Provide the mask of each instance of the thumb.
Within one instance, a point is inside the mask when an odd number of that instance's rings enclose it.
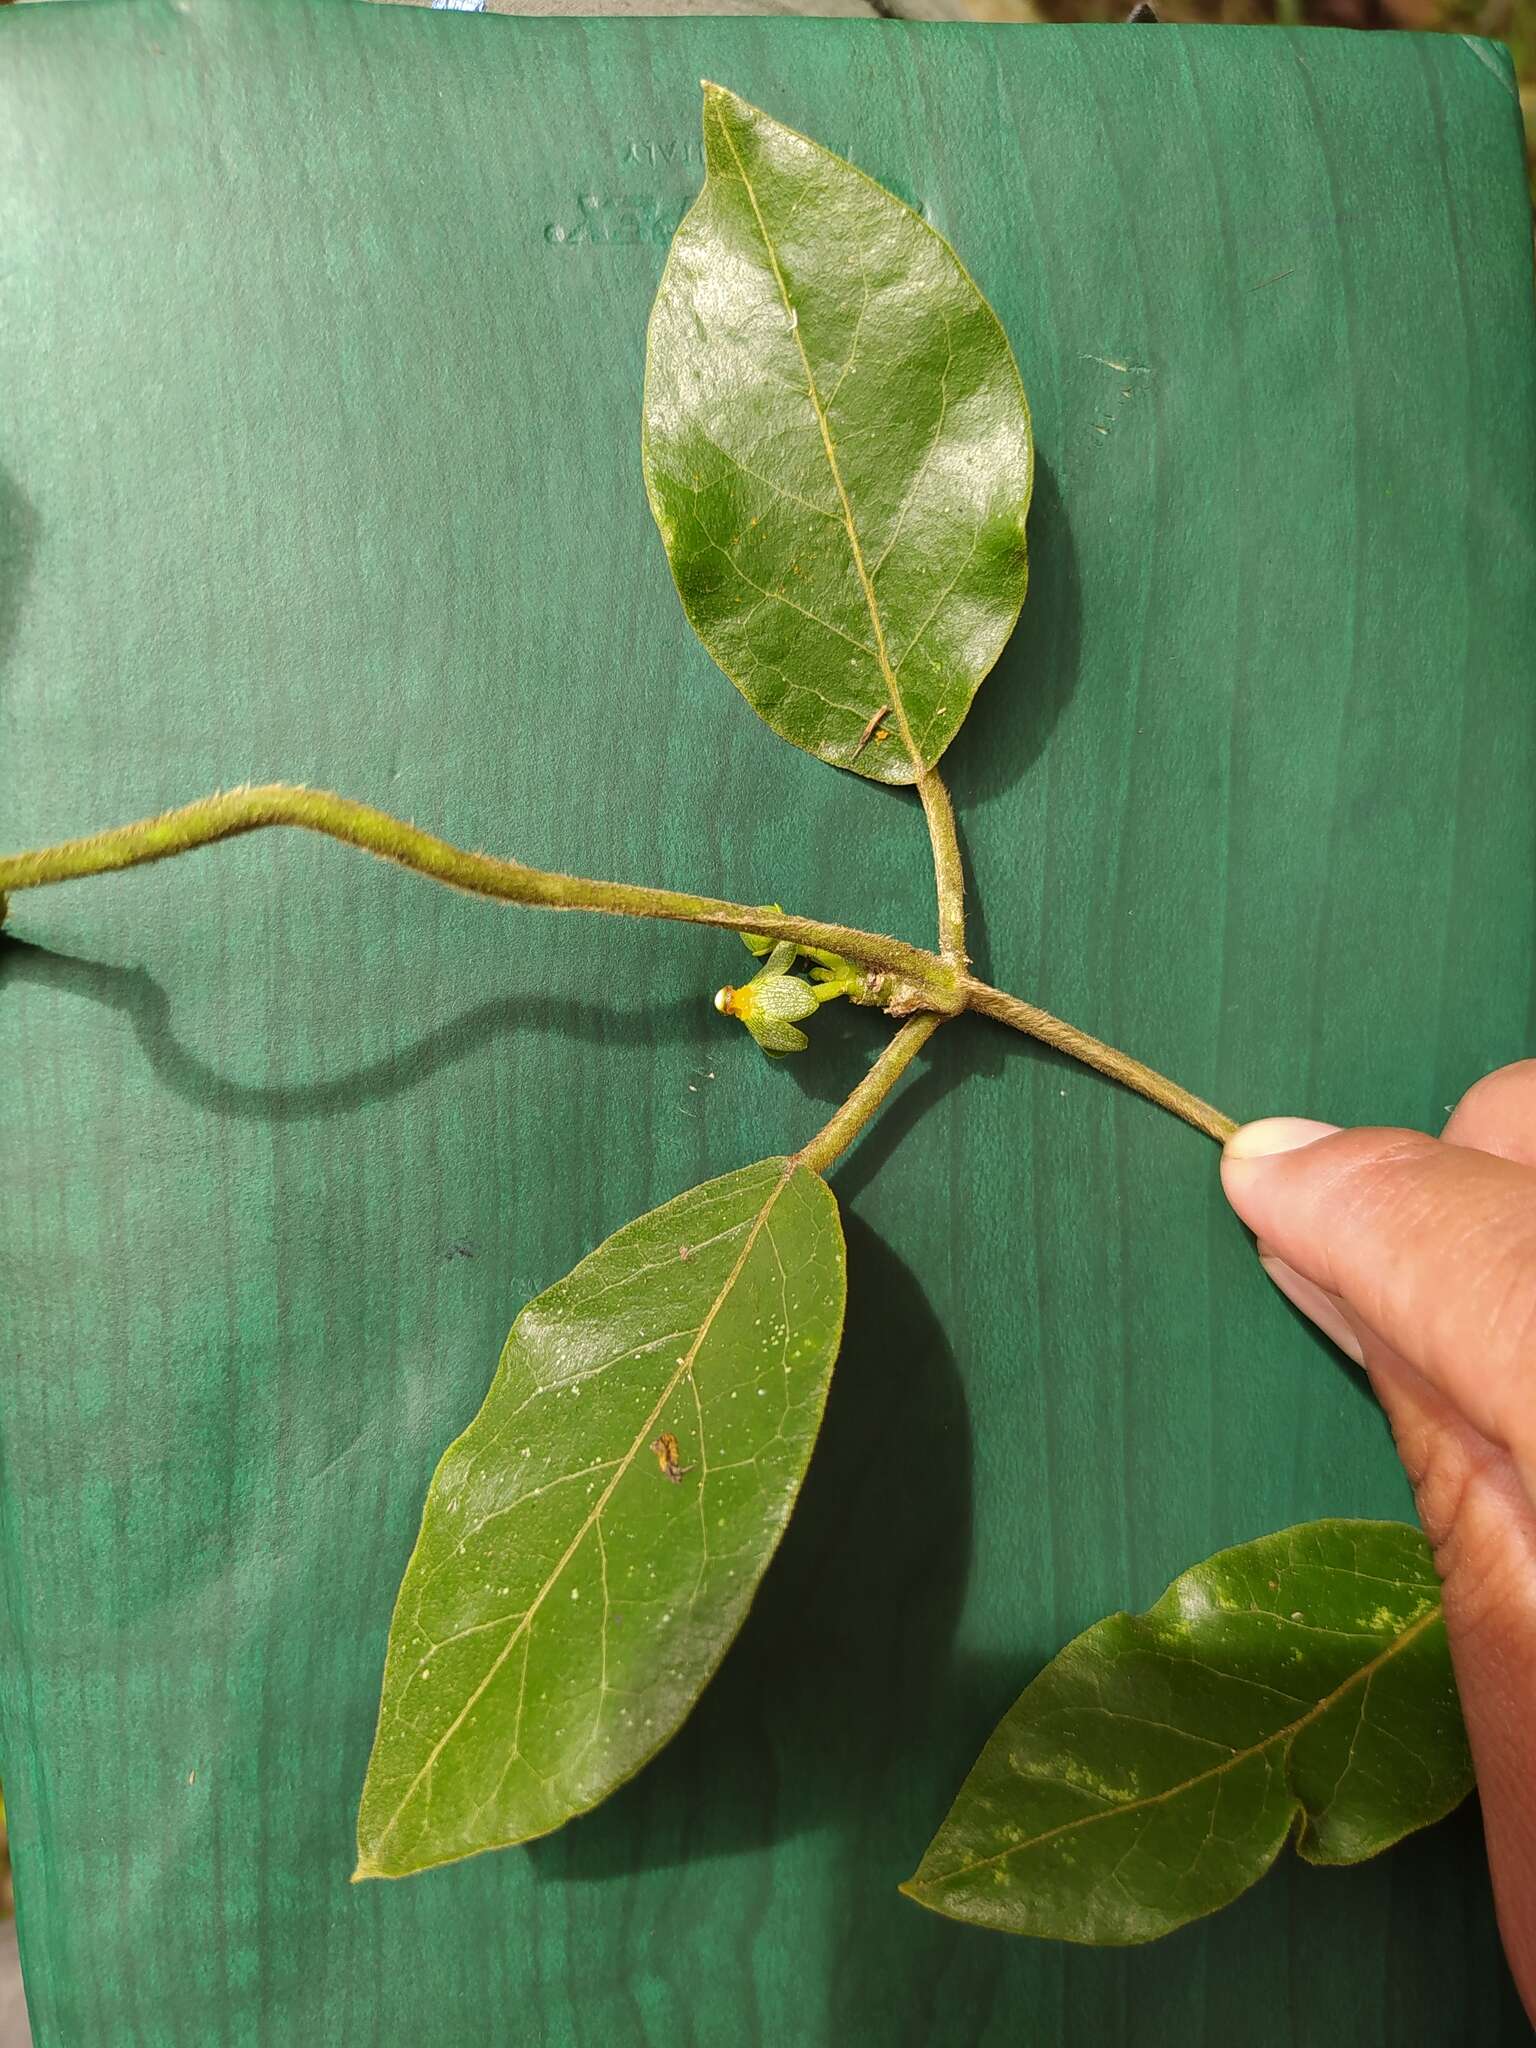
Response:
[[[1228,1142],[1222,1164],[1223,1187],[1232,1206],[1266,1248],[1335,1300],[1369,1352],[1373,1337],[1416,1369],[1491,1441],[1528,1455],[1536,1438],[1536,1169],[1407,1130],[1345,1130],[1297,1119],[1276,1118],[1245,1126]]]
[[[1223,1183],[1232,1206],[1290,1273],[1271,1267],[1272,1277],[1364,1363],[1389,1414],[1445,1586],[1445,1619],[1482,1800],[1488,1852],[1505,1947],[1529,2012],[1536,2018],[1536,1733],[1529,1705],[1536,1690],[1536,1343],[1536,1168],[1470,1146],[1397,1130],[1353,1129],[1274,1118],[1239,1129],[1223,1155]],[[1468,1097],[1448,1128],[1459,1138],[1489,1121]]]

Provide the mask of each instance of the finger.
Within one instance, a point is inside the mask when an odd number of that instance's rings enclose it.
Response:
[[[1491,1444],[1440,1391],[1361,1323],[1352,1321],[1342,1302],[1294,1270],[1262,1239],[1256,1244],[1261,1265],[1276,1288],[1353,1362],[1364,1367],[1389,1421],[1399,1453],[1414,1490],[1421,1522],[1433,1545],[1448,1539],[1474,1468],[1485,1455],[1509,1462],[1508,1450]]]
[[[1421,1523],[1436,1552],[1448,1547],[1472,1485],[1492,1459],[1508,1467],[1510,1452],[1489,1442],[1443,1394],[1372,1332],[1351,1322],[1341,1302],[1295,1271],[1261,1239],[1257,1247],[1261,1264],[1275,1286],[1355,1363],[1363,1366],[1387,1416],[1402,1463],[1413,1489]],[[1536,1636],[1536,1584],[1533,1580],[1531,1605],[1533,1632]],[[1527,1518],[1536,1518],[1536,1507],[1526,1500]]]
[[[1339,1131],[1289,1118],[1245,1126],[1228,1144],[1221,1169],[1228,1199],[1271,1254],[1340,1303],[1357,1334],[1369,1331],[1421,1373],[1485,1435],[1525,1456],[1536,1442],[1536,1170],[1406,1130]]]
[[[1484,1077],[1463,1095],[1441,1133],[1445,1142],[1476,1149],[1529,1166],[1536,1166],[1536,1058],[1510,1064]]]
[[[1260,1262],[1267,1276],[1282,1294],[1348,1357],[1358,1366],[1364,1363],[1363,1350],[1359,1334],[1350,1322],[1342,1304],[1283,1260],[1270,1244],[1260,1238],[1257,1247]]]
[[[1425,1460],[1415,1494],[1443,1583],[1445,1622],[1481,1800],[1487,1849],[1505,1950],[1528,2010],[1536,2018],[1536,1719],[1530,1708],[1536,1693],[1536,1513],[1507,1453],[1496,1450],[1456,1419],[1441,1423],[1426,1415],[1420,1437]],[[1411,1472],[1414,1468],[1414,1435],[1394,1418],[1394,1429]]]
[[[1388,1417],[1444,1587],[1445,1618],[1483,1805],[1487,1848],[1505,1949],[1528,2010],[1536,2016],[1536,1721],[1528,1707],[1536,1692],[1536,1459],[1522,1459],[1475,1427],[1463,1409],[1387,1343],[1358,1310],[1288,1264],[1269,1237],[1259,1237],[1260,1259],[1277,1286],[1367,1370]],[[1519,1116],[1509,1090],[1531,1086],[1529,1067],[1494,1076],[1471,1092],[1452,1119],[1461,1143],[1505,1137]],[[1291,1122],[1267,1135],[1291,1141],[1293,1161],[1320,1152],[1311,1164],[1339,1178],[1334,1200],[1349,1202],[1349,1177],[1372,1171],[1370,1161],[1328,1161],[1340,1138],[1371,1140],[1378,1147],[1403,1133],[1336,1133],[1329,1127]],[[1357,1256],[1347,1230],[1339,1243],[1338,1269],[1350,1271]],[[1444,1154],[1457,1148],[1423,1139],[1409,1154]],[[1258,1198],[1284,1210],[1288,1199],[1283,1191]],[[1536,1173],[1520,1176],[1527,1189],[1536,1189]],[[1378,1186],[1374,1200],[1384,1204],[1388,1193]],[[1312,1220],[1326,1232],[1326,1216]]]
[[[1536,2013],[1536,1723],[1528,1704],[1536,1695],[1536,1506],[1510,1452],[1489,1442],[1443,1394],[1370,1331],[1349,1325],[1338,1302],[1270,1256],[1261,1240],[1260,1256],[1278,1284],[1355,1356],[1360,1354],[1387,1415],[1443,1585],[1444,1611],[1460,1697],[1484,1808],[1486,1843],[1505,1948],[1528,2008]]]

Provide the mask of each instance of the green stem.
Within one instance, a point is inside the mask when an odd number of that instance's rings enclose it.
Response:
[[[762,908],[672,891],[551,873],[457,847],[373,808],[329,793],[279,785],[231,791],[154,818],[32,852],[0,858],[0,924],[4,921],[7,893],[116,871],[178,855],[266,826],[291,825],[326,834],[432,879],[482,897],[560,910],[573,909],[661,919],[747,932],[820,949],[895,979],[889,998],[895,1008],[917,1011],[850,1099],[800,1156],[814,1163],[837,1156],[942,1018],[971,1008],[1044,1042],[1140,1093],[1222,1143],[1238,1128],[1232,1119],[1154,1070],[1037,1007],[963,973],[963,880],[950,800],[931,770],[918,781],[934,846],[944,958],[890,937]]]
[[[922,802],[932,848],[937,893],[940,952],[946,960],[963,969],[967,959],[965,942],[964,873],[953,808],[947,789],[934,768],[919,776],[916,786]]]
[[[869,1071],[825,1125],[795,1156],[794,1163],[807,1166],[817,1173],[824,1173],[875,1113],[909,1064],[944,1020],[931,1012],[911,1018],[895,1033]]]
[[[457,847],[372,807],[326,792],[276,784],[216,794],[169,813],[41,850],[0,858],[0,917],[6,893],[106,873],[179,855],[266,826],[288,825],[325,834],[448,885],[491,899],[561,910],[573,909],[687,922],[814,945],[916,985],[934,1008],[949,1014],[959,1009],[956,972],[934,955],[897,939],[737,903],[667,890],[552,873]]]
[[[1151,1068],[1034,1005],[964,975],[961,986],[967,1007],[1038,1039],[1143,1095],[1222,1144],[1239,1125],[1208,1103]]]

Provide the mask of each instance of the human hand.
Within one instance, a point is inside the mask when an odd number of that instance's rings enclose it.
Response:
[[[1261,1261],[1279,1289],[1366,1371],[1391,1425],[1443,1583],[1447,1631],[1476,1770],[1502,1939],[1527,2011],[1536,2019],[1536,1059],[1493,1072],[1464,1095],[1438,1140],[1404,1129],[1354,1129],[1282,1117],[1247,1125],[1227,1144],[1222,1183],[1232,1206],[1257,1237]]]

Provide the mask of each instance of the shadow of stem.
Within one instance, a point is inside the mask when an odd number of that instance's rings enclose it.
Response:
[[[125,1014],[158,1078],[185,1099],[222,1116],[287,1122],[343,1114],[409,1091],[494,1040],[514,1031],[578,1037],[595,1043],[691,1043],[697,1040],[701,1002],[696,996],[629,1008],[544,995],[491,997],[421,1037],[398,1052],[324,1080],[288,1085],[248,1085],[225,1077],[175,1036],[169,996],[146,970],[96,963],[0,934],[0,978],[93,1000]]]

